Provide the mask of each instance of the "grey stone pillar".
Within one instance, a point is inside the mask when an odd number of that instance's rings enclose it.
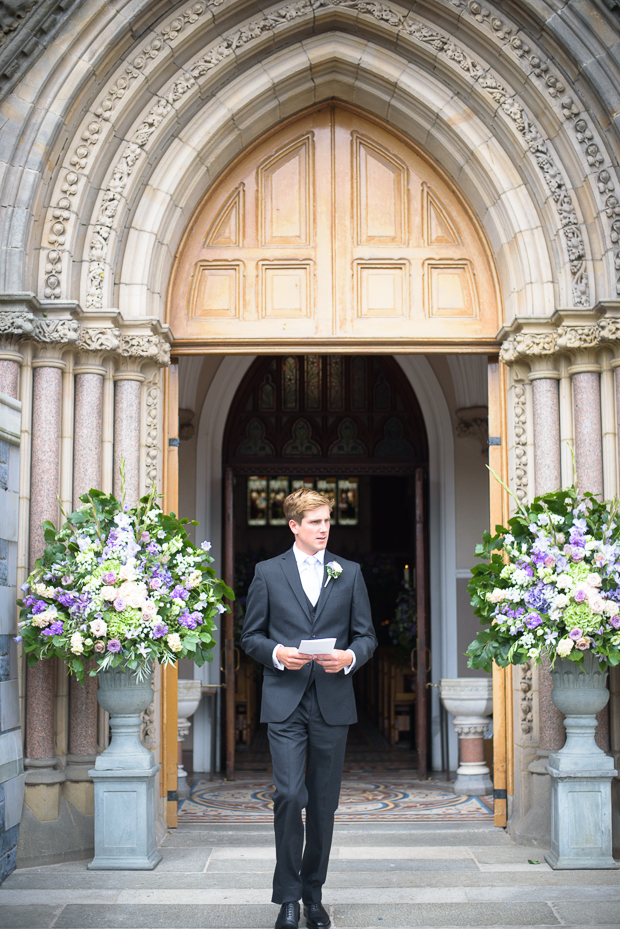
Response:
[[[41,526],[44,520],[50,520],[58,525],[58,513],[57,495],[59,490],[62,399],[62,371],[64,364],[59,358],[43,357],[34,359],[31,470],[30,532],[30,569],[44,551],[45,543]],[[58,819],[60,800],[60,786],[65,778],[55,755],[54,731],[55,665],[54,661],[40,661],[26,672],[27,695],[26,706],[26,801],[40,821]],[[33,793],[27,788],[38,784],[41,789]]]
[[[600,397],[600,366],[594,362],[571,365],[569,369],[572,379],[576,469],[578,486],[582,492],[589,491],[595,494],[603,495],[603,472],[602,431]]]
[[[80,504],[79,496],[92,488],[101,489],[102,434],[103,414],[103,380],[105,373],[105,368],[95,365],[82,365],[74,368],[75,378],[74,462],[73,473],[73,505],[76,509]]]
[[[561,485],[560,428],[559,395],[559,372],[551,370],[538,370],[534,368],[529,376],[532,386],[534,447],[535,493],[538,495],[557,490]]]
[[[125,483],[125,503],[132,507],[137,503],[140,493],[140,451],[141,429],[141,404],[142,384],[145,379],[143,375],[135,371],[119,371],[114,375],[115,385],[114,430],[114,495],[121,500],[121,461],[124,461]]]

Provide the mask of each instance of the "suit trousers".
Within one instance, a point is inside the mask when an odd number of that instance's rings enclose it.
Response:
[[[279,904],[303,900],[305,904],[321,902],[322,890],[326,877],[333,833],[334,815],[338,805],[348,729],[348,725],[328,725],[319,710],[315,683],[311,681],[296,709],[284,722],[267,724],[276,790],[274,797],[274,820],[276,847],[276,864],[273,882],[272,902]],[[304,849],[304,829],[301,811],[306,808],[306,843]]]

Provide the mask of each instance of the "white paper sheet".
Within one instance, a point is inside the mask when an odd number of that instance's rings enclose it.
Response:
[[[336,638],[325,638],[321,639],[302,640],[298,649],[300,653],[310,655],[316,655],[329,654],[334,650],[336,642]]]

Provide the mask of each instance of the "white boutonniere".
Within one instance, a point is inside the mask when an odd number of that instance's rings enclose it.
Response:
[[[333,561],[328,563],[326,567],[326,571],[328,576],[323,587],[327,586],[331,578],[337,579],[339,577],[343,570],[342,566],[336,561]]]

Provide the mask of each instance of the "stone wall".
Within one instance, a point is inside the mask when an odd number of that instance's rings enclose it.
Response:
[[[23,757],[20,719],[15,636],[17,632],[15,607],[19,493],[19,450],[21,419],[21,403],[0,392],[0,883],[15,868],[19,825],[21,820],[24,791]]]

